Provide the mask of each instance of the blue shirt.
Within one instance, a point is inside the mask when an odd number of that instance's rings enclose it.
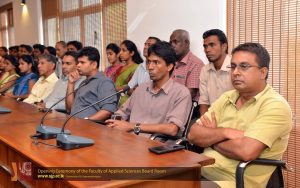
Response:
[[[34,80],[35,83],[38,79],[38,78],[37,74],[33,73],[29,73],[27,74],[26,74],[18,78],[14,87],[13,91],[13,95],[17,96],[29,94],[29,80]]]

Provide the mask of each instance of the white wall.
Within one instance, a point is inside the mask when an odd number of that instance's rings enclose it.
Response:
[[[141,51],[143,47],[143,44],[148,36],[156,36],[163,40],[169,41],[169,37],[173,30],[178,29],[184,29],[190,32],[191,40],[191,50],[204,61],[206,61],[202,46],[202,35],[204,31],[214,28],[218,28],[226,32],[226,0],[127,0],[127,15],[128,39],[133,40],[138,46]],[[0,0],[0,6],[1,6],[13,1],[13,9],[15,33],[15,43],[18,44],[27,43],[25,44],[43,43],[42,26],[41,4],[40,0],[27,0],[26,3],[28,14],[24,14],[23,8],[20,4],[21,0]]]
[[[173,30],[178,29],[184,29],[189,31],[191,40],[191,50],[206,63],[207,61],[202,46],[203,42],[202,37],[203,32],[210,29],[217,28],[222,30],[226,33],[226,0],[127,0],[127,18],[128,16],[127,24],[128,38],[136,43],[141,52],[142,51],[143,45],[148,36],[155,36],[163,40],[168,41]]]
[[[21,0],[0,0],[0,6],[5,5],[11,2],[13,3],[14,28],[15,34],[15,43],[16,45],[23,44],[27,44],[32,45],[36,43],[43,43],[42,26],[41,2],[40,0],[26,0],[26,6],[20,6]]]

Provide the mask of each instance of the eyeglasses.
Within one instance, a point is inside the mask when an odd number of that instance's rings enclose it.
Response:
[[[234,71],[237,67],[239,71],[246,71],[250,68],[252,67],[256,67],[260,69],[262,68],[262,67],[254,65],[246,64],[242,64],[244,63],[237,65],[236,64],[232,64],[226,67],[232,70],[230,71]]]

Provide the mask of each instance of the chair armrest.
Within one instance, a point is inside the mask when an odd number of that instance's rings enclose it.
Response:
[[[183,138],[180,138],[176,140],[176,144],[180,144],[181,145],[186,144],[190,144],[187,139],[186,137],[181,137]]]
[[[55,109],[55,111],[60,112],[65,114],[69,114],[66,109]]]
[[[251,164],[257,164],[268,165],[277,166],[281,166],[281,167],[285,166],[286,162],[285,164],[285,161],[281,160],[267,159],[262,158],[258,158],[256,159],[252,161],[251,160]]]
[[[94,120],[88,119],[88,120],[102,125],[106,125],[105,121],[99,120]]]
[[[155,133],[151,135],[150,139],[152,140],[156,140],[157,138],[165,140],[176,140],[180,138],[177,136],[172,136],[163,134]]]
[[[243,162],[243,161],[239,163],[236,169],[236,187],[239,188],[244,188],[244,173],[246,168],[249,164],[266,165],[281,167],[282,168],[291,171],[293,171],[293,169],[289,167],[288,166],[285,161],[281,160],[268,159],[258,158],[252,161]]]

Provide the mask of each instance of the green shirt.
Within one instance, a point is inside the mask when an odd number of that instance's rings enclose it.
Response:
[[[244,136],[255,139],[265,144],[268,147],[261,153],[260,158],[281,159],[283,154],[287,147],[289,135],[292,128],[292,113],[289,105],[285,99],[268,85],[267,85],[263,91],[258,94],[252,99],[245,103],[242,108],[238,109],[235,104],[239,96],[238,91],[234,90],[224,93],[212,106],[206,114],[209,118],[211,112],[214,111],[216,115],[217,123],[218,127],[234,128],[235,129],[244,131]],[[211,148],[205,148],[204,155],[215,158],[215,164],[202,168],[202,175],[208,179],[214,180],[222,187],[235,187],[235,171],[239,161],[228,158]],[[265,187],[268,181],[270,176],[275,169],[275,167],[269,166],[256,166],[258,165],[248,167],[244,174],[245,182],[245,187]]]

